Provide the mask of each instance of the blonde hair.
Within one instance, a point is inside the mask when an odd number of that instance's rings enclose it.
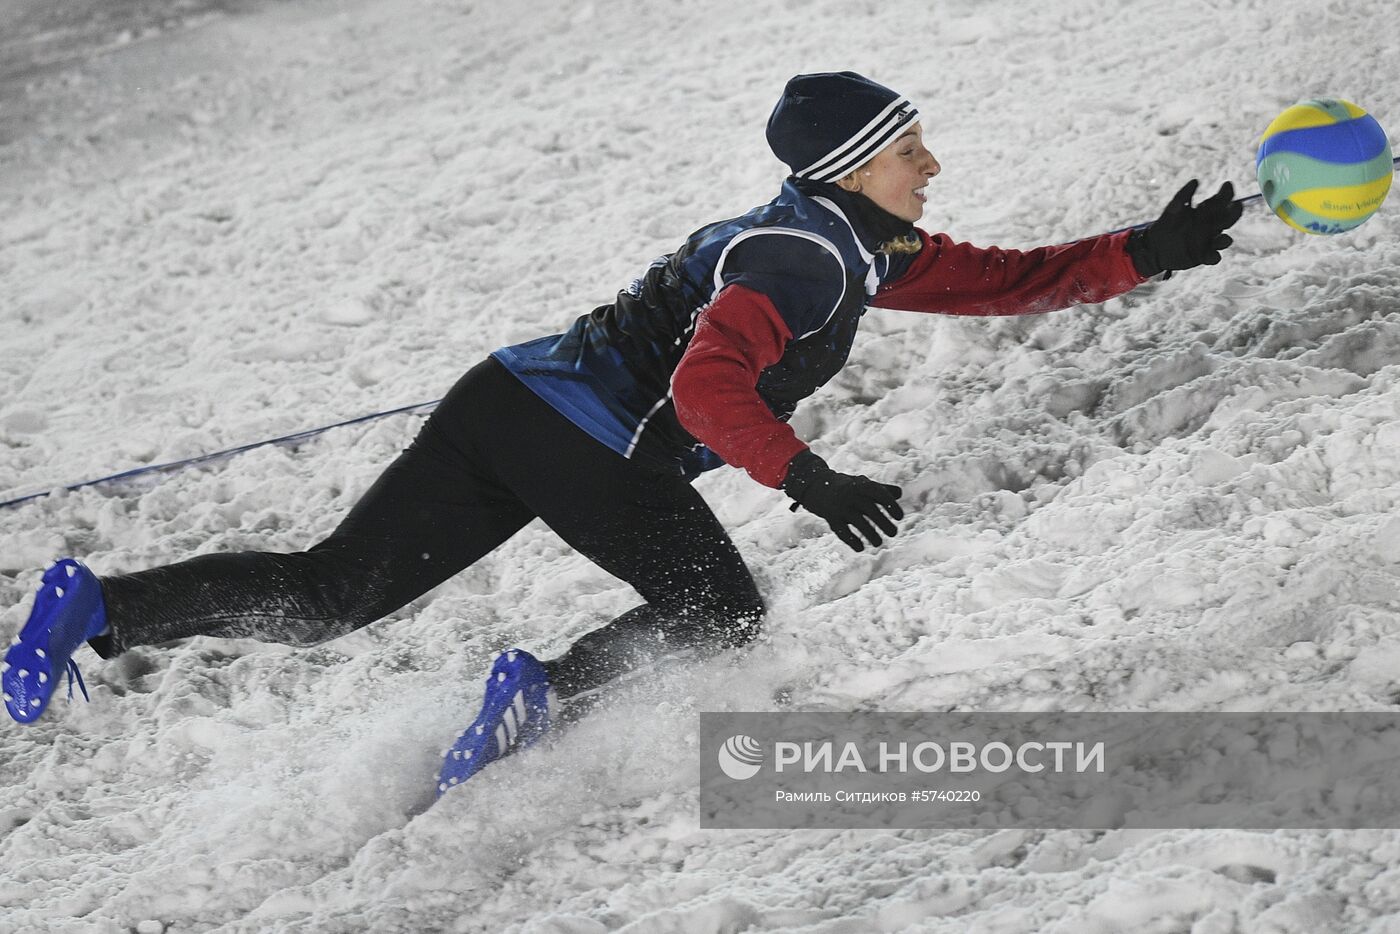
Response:
[[[880,244],[876,251],[889,255],[894,254],[918,254],[922,248],[922,239],[916,234],[910,234],[903,237],[891,239]]]

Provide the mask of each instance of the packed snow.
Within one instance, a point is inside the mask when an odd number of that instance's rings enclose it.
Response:
[[[36,726],[0,726],[0,932],[515,932],[533,934],[1012,932],[1400,932],[1400,835],[1392,831],[723,831],[699,829],[697,712],[711,710],[1143,710],[1394,710],[1400,685],[1400,213],[1393,200],[1371,222],[1339,238],[1304,237],[1256,206],[1246,211],[1225,260],[1104,304],[1024,319],[963,319],[873,310],[844,373],[800,409],[793,424],[834,466],[902,485],[908,517],[889,544],[854,556],[814,519],[733,469],[697,482],[748,560],[771,607],[766,641],[746,654],[637,676],[554,744],[493,767],[432,804],[440,752],[474,715],[491,658],[514,643],[551,656],[637,599],[539,525],[387,621],[312,650],[210,638],[136,650],[108,663],[79,650],[93,703],[58,699]],[[1188,177],[1253,193],[1253,147],[1273,115],[1304,97],[1342,96],[1400,127],[1400,27],[1382,0],[882,2],[757,0],[476,3],[418,0],[270,3],[3,0],[0,15],[0,500],[436,398],[493,347],[562,330],[702,224],[769,200],[784,174],[761,131],[786,78],[799,72],[856,69],[911,96],[942,166],[922,226],[981,244],[1026,248],[1150,220]],[[71,554],[102,573],[136,570],[211,551],[304,549],[327,533],[423,421],[406,413],[180,472],[59,493],[0,511],[0,633],[19,630],[44,565]]]

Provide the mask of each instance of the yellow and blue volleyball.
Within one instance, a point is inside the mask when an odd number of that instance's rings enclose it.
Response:
[[[1351,230],[1372,216],[1386,198],[1393,179],[1393,161],[1388,138],[1379,123],[1359,106],[1341,99],[1314,99],[1301,102],[1285,110],[1266,128],[1256,155],[1256,173],[1264,199],[1273,212],[1291,226],[1305,233],[1331,235]]]

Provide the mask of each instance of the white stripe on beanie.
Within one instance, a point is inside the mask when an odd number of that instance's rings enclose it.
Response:
[[[906,98],[900,97],[893,101],[865,126],[802,171],[795,173],[798,177],[821,182],[830,182],[841,178],[870,159],[892,140],[904,126],[918,118],[919,113]]]

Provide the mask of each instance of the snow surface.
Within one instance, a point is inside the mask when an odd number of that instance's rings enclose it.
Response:
[[[973,320],[873,311],[847,368],[794,422],[836,466],[903,484],[909,517],[891,544],[856,557],[780,496],[727,469],[698,482],[748,558],[772,607],[768,642],[746,656],[639,679],[551,748],[485,773],[429,808],[438,755],[472,715],[493,653],[515,642],[551,654],[636,599],[538,525],[391,620],[315,650],[199,639],[102,662],[81,649],[93,703],[57,701],[39,725],[0,727],[0,932],[805,932],[1400,932],[1400,835],[1393,832],[747,832],[698,829],[696,711],[772,709],[776,693],[810,710],[1392,710],[1400,699],[1400,276],[1395,204],[1349,236],[1306,238],[1254,207],[1225,262],[1100,305],[1029,319]],[[1306,96],[1341,95],[1400,126],[1400,24],[1382,0],[1236,0],[1229,2],[745,0],[500,3],[382,0],[285,4],[4,0],[0,14],[0,499],[434,398],[494,346],[561,330],[700,225],[770,199],[783,173],[763,144],[762,123],[787,76],[850,67],[904,90],[919,103],[941,164],[923,226],[1003,247],[1055,243],[1150,218],[1188,176],[1252,191],[1252,147],[1273,114]],[[42,566],[67,553],[111,573],[221,550],[300,550],[328,531],[422,422],[406,414],[162,478],[57,495],[0,512],[0,632],[21,626]]]

